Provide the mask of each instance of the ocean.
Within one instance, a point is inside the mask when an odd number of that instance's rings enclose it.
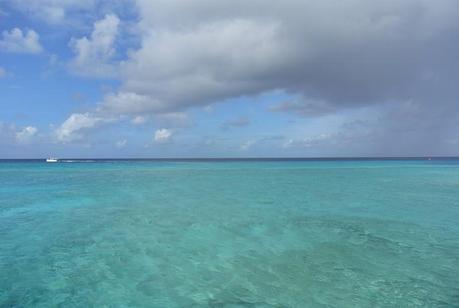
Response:
[[[245,160],[74,160],[53,164],[37,161],[0,161],[0,307],[459,307],[459,159],[427,159],[265,160]]]

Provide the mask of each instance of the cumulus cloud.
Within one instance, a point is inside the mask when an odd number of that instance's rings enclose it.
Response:
[[[130,54],[122,66],[122,86],[120,92],[106,100],[106,105],[120,112],[151,112],[182,110],[190,106],[203,105],[233,97],[256,94],[275,89],[281,89],[299,97],[298,102],[285,104],[277,109],[294,110],[301,114],[335,111],[339,109],[423,96],[418,86],[440,93],[457,91],[439,82],[454,73],[447,66],[454,61],[457,45],[453,37],[458,30],[459,4],[451,0],[443,0],[435,3],[425,0],[389,1],[371,4],[363,0],[345,0],[338,4],[333,2],[288,0],[281,3],[260,1],[235,1],[215,4],[210,1],[201,1],[192,5],[182,0],[159,2],[137,0],[140,14],[141,47]],[[438,81],[432,85],[432,78]]]
[[[30,29],[22,30],[18,28],[14,28],[9,31],[2,31],[2,38],[0,41],[0,51],[15,53],[37,54],[42,52],[43,49],[39,41],[39,37],[38,33]]]
[[[241,96],[249,96],[273,90],[281,90],[295,98],[272,107],[272,111],[284,111],[304,117],[313,117],[358,108],[373,108],[386,121],[375,123],[371,129],[373,138],[383,145],[390,143],[396,148],[406,143],[406,139],[417,140],[416,149],[436,146],[453,134],[459,120],[458,96],[459,64],[457,58],[459,23],[459,2],[452,0],[429,1],[425,0],[387,1],[375,3],[362,0],[346,0],[337,2],[288,0],[280,2],[250,1],[235,0],[230,3],[217,3],[207,0],[192,4],[182,0],[152,3],[146,0],[137,0],[140,14],[141,44],[139,49],[131,53],[122,66],[122,86],[119,92],[127,92],[142,97],[142,104],[125,102],[122,109],[150,112],[175,111]],[[390,128],[388,123],[398,123],[396,127],[414,132],[404,136]],[[393,111],[399,109],[407,110],[405,104],[408,100],[417,108],[402,112]],[[413,118],[422,119],[422,124],[408,120]],[[443,120],[437,121],[441,113]]]
[[[459,2],[454,0],[418,0],[370,2],[366,0],[310,1],[291,0],[266,2],[262,0],[221,2],[203,0],[192,3],[184,0],[159,1],[137,0],[139,46],[129,51],[119,67],[120,88],[105,96],[97,109],[111,115],[123,114],[133,118],[169,113],[183,112],[192,107],[203,106],[241,96],[249,97],[278,89],[293,98],[270,107],[271,111],[286,112],[303,117],[313,117],[369,107],[379,121],[373,121],[368,128],[373,142],[397,148],[406,144],[406,139],[416,140],[415,148],[430,148],[455,134],[459,120],[458,96],[459,63],[457,59],[459,24]],[[74,39],[71,45],[76,54],[73,64],[76,71],[83,75],[106,76],[113,74],[112,62],[119,21],[113,16],[96,23],[93,33],[89,38]],[[301,147],[310,144],[325,143],[326,140],[295,140],[288,147]],[[355,140],[365,137],[355,134]],[[95,37],[103,37],[102,43]]]
[[[173,131],[169,129],[162,128],[155,131],[154,138],[154,142],[161,143],[163,143],[169,141],[173,134]]]
[[[115,40],[118,34],[120,20],[116,15],[108,14],[103,19],[94,23],[93,30],[89,38],[87,37],[83,37],[78,39],[72,38],[69,44],[75,54],[75,56],[70,63],[71,70],[77,74],[90,77],[112,77],[116,75],[116,67],[111,63],[112,57],[116,54],[115,45]]]
[[[96,115],[89,113],[74,113],[68,118],[56,129],[55,134],[57,141],[64,143],[82,140],[84,137],[84,132],[105,123],[113,122],[114,119]]]
[[[27,126],[22,129],[15,134],[16,140],[19,143],[26,143],[32,140],[30,139],[35,136],[38,131],[39,130],[35,127],[31,126]]]
[[[7,72],[6,69],[5,69],[2,67],[0,67],[0,79],[5,78],[7,76]]]
[[[254,74],[258,74],[267,69],[273,69],[272,59],[289,55],[283,48],[281,39],[275,41],[279,24],[267,22],[239,19],[218,21],[185,31],[177,31],[170,29],[150,29],[142,38],[142,45],[140,49],[130,54],[129,59],[122,64],[122,78],[124,82],[122,89],[118,94],[108,97],[104,104],[110,109],[120,112],[156,112],[179,111],[190,106],[209,104],[217,100],[244,94],[252,94],[262,90],[258,80],[246,72],[253,70]]]

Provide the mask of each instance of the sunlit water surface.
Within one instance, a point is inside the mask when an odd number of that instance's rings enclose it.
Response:
[[[459,162],[453,160],[437,161],[309,161],[168,162],[154,161],[64,163],[50,164],[39,162],[0,162],[0,307],[7,307],[261,307],[459,307]]]

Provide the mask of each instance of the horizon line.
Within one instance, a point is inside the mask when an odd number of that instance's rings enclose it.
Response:
[[[459,159],[459,156],[332,156],[310,157],[293,156],[263,157],[247,156],[249,157],[78,157],[80,158],[70,157],[56,158],[59,160],[328,160],[365,159]],[[39,157],[37,158],[0,158],[0,160],[44,160],[49,157]]]

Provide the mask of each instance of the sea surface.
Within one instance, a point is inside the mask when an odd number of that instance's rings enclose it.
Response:
[[[451,159],[415,160],[162,160],[137,161],[97,160],[74,160],[53,164],[37,161],[0,161],[0,307],[459,307],[459,160]]]

